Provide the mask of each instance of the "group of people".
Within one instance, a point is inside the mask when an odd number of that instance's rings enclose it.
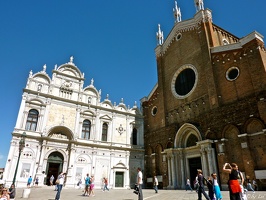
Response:
[[[31,185],[33,180],[32,177],[33,176],[30,176],[27,181],[27,186],[29,189]],[[37,176],[34,183],[35,185],[35,187],[37,187],[39,183],[39,179]]]
[[[94,189],[94,177],[93,175],[91,176],[90,177],[88,173],[85,179],[84,177],[85,185],[83,196],[95,196]]]
[[[228,164],[230,163],[225,163],[223,166],[223,172],[228,174],[229,176],[228,185],[230,200],[247,200],[246,191],[247,191],[244,187],[244,182],[245,180],[241,171],[238,170],[238,167],[236,163]],[[197,170],[198,174],[195,180],[195,184],[196,190],[198,193],[198,200],[202,200],[202,193],[206,199],[209,200],[221,200],[222,198],[219,185],[217,179],[217,174],[215,173],[211,174],[211,177],[209,177],[205,178],[202,173],[202,170],[199,169]],[[247,188],[255,192],[251,185],[251,180],[250,182],[248,175],[247,178]],[[192,191],[190,184],[189,178],[188,177],[186,184],[186,190],[190,189]],[[206,193],[204,188],[206,184],[208,191],[209,189],[208,194]]]
[[[0,188],[0,200],[11,200],[15,198],[16,192],[15,186],[13,183],[9,189],[5,188]]]
[[[198,191],[198,200],[202,200],[202,193],[206,199],[211,200],[215,200],[213,199],[220,200],[222,199],[222,197],[219,185],[217,179],[217,175],[216,173],[212,173],[211,176],[206,179],[203,175],[201,169],[198,169],[197,171],[196,184],[195,182],[196,188],[197,193]],[[188,178],[186,185],[186,190],[189,188],[192,192],[192,189],[190,185],[189,179]],[[209,191],[208,194],[205,191],[204,186],[207,185]]]
[[[246,183],[247,189],[244,188],[244,184],[245,180],[241,171],[238,169],[238,165],[235,163],[230,163],[232,164],[226,163],[225,163],[223,167],[223,170],[224,172],[229,174],[228,186],[229,190],[230,200],[247,200],[246,192],[248,188],[251,192],[252,190],[254,194],[255,192],[251,185],[251,182],[248,175],[246,178]],[[255,180],[254,182],[253,180],[253,184],[256,184]]]

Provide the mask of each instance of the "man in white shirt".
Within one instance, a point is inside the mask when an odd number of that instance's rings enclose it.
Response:
[[[155,193],[158,193],[158,180],[156,176],[154,176],[154,187]]]
[[[138,199],[139,200],[143,200],[142,187],[143,182],[142,178],[143,180],[143,175],[141,171],[141,169],[139,166],[137,169],[138,173],[137,174],[137,185],[139,190]]]
[[[190,180],[191,179],[187,178],[186,187],[186,192],[188,189],[191,190],[192,193],[191,183],[190,185]]]

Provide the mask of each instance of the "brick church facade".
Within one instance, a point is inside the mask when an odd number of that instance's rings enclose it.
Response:
[[[203,1],[195,0],[196,14],[189,20],[182,21],[180,8],[175,4],[174,13],[176,21],[171,31],[165,39],[160,27],[157,33],[158,44],[155,50],[157,65],[158,82],[147,97],[142,98],[144,120],[145,162],[145,182],[147,187],[152,187],[152,178],[155,174],[159,180],[159,187],[164,188],[185,188],[186,179],[190,177],[191,183],[195,178],[197,169],[202,169],[205,177],[215,172],[218,174],[219,183],[223,189],[227,189],[228,175],[221,172],[224,162],[236,162],[244,175],[257,180],[260,189],[266,189],[266,131],[265,127],[266,121],[266,54],[262,35],[255,31],[244,37],[240,38],[213,23],[212,14],[209,9],[204,9]]]

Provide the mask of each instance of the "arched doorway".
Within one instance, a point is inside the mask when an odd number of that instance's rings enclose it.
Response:
[[[54,152],[50,154],[48,158],[46,171],[47,177],[45,181],[44,180],[44,184],[49,185],[50,185],[50,181],[49,181],[51,176],[53,175],[55,179],[54,178],[54,183],[59,173],[62,171],[64,159],[62,154],[59,152]]]
[[[168,188],[185,188],[185,183],[187,178],[191,178],[190,179],[192,183],[194,181],[197,174],[197,169],[202,169],[203,174],[210,174],[218,170],[213,158],[214,150],[212,147],[212,140],[203,140],[202,135],[199,129],[195,125],[188,123],[184,123],[179,129],[175,137],[174,145],[175,149],[167,149],[167,153],[173,158],[168,163],[168,169],[177,169],[175,170],[168,170],[169,184]]]

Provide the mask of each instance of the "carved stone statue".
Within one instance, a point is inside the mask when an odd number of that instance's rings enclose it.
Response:
[[[73,62],[74,57],[72,55],[70,58],[70,63],[74,63]]]
[[[194,0],[196,8],[196,10],[197,12],[201,10],[204,10],[204,5],[203,0]]]
[[[160,26],[160,24],[158,24],[158,32],[156,33],[157,37],[158,45],[162,45],[164,41],[163,31],[161,31]]]
[[[177,4],[177,1],[175,1],[175,8],[173,8],[173,12],[175,19],[175,21],[176,23],[181,21],[181,11]]]
[[[46,63],[43,67],[43,72],[46,72]]]

